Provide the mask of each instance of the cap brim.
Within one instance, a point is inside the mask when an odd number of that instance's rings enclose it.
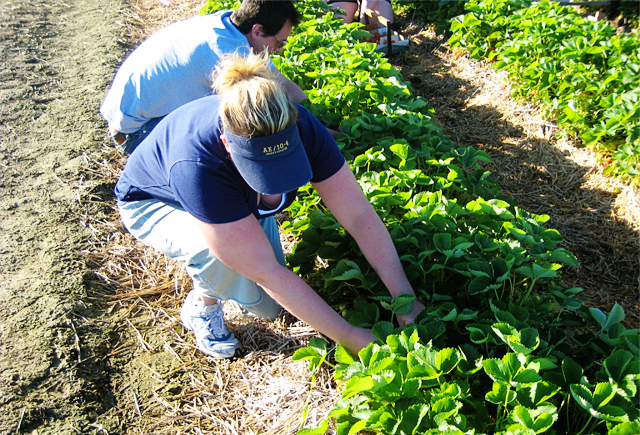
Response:
[[[247,138],[238,136],[225,132],[225,137],[229,144],[231,156],[235,165],[243,178],[251,188],[260,193],[267,194],[278,194],[293,191],[307,184],[312,179],[312,170],[298,131],[296,123],[282,131],[273,135],[254,138]]]

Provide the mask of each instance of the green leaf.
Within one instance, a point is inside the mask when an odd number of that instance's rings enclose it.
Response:
[[[592,403],[595,408],[598,408],[607,405],[616,394],[615,390],[612,384],[608,383],[598,383],[593,394],[593,399]]]
[[[375,391],[376,398],[380,400],[390,402],[394,402],[398,400],[402,397],[402,392],[398,386],[394,384],[387,384],[380,388]]]
[[[445,348],[438,352],[436,360],[436,368],[444,374],[450,373],[457,365],[460,360],[460,356],[459,352],[455,349],[451,348]]]
[[[434,247],[440,252],[451,249],[451,234],[447,233],[439,233],[433,235],[433,239]]]
[[[348,435],[352,435],[357,434],[366,429],[368,424],[368,420],[364,419],[366,420],[360,420],[353,424],[348,433]]]
[[[386,342],[388,336],[394,333],[394,327],[393,323],[384,321],[386,322],[378,322],[373,326],[372,331],[373,335],[377,338],[383,342]]]
[[[578,384],[571,384],[570,387],[571,395],[582,408],[588,411],[594,408],[593,403],[593,397],[591,392],[586,386]]]
[[[393,353],[406,357],[409,351],[409,345],[406,340],[400,336],[392,334],[387,337],[386,343],[389,347]]]
[[[487,393],[484,398],[491,403],[499,405],[502,405],[510,403],[514,401],[516,397],[516,393],[514,391],[510,390],[508,386],[502,383],[494,382],[493,384],[492,391]]]
[[[604,329],[604,327],[607,322],[607,316],[600,310],[596,308],[589,308],[589,311],[594,319],[595,319],[602,329]]]
[[[390,150],[396,155],[405,160],[408,158],[409,154],[409,147],[407,144],[397,143],[390,146]]]
[[[329,421],[325,419],[321,422],[320,426],[319,426],[315,428],[311,428],[303,429],[297,432],[297,435],[323,435],[327,433]]]
[[[381,303],[385,308],[391,310],[393,314],[405,315],[410,313],[412,309],[413,302],[415,299],[415,295],[409,294],[402,294],[392,299],[390,304],[386,304],[383,300]]]
[[[411,379],[422,380],[427,380],[436,379],[443,373],[430,365],[425,364],[415,366],[410,369],[406,377],[407,380]]]
[[[476,277],[469,283],[468,288],[468,292],[470,296],[476,295],[500,288],[503,285],[495,283],[494,279],[487,277]]]
[[[507,366],[504,361],[497,359],[485,359],[482,363],[483,367],[485,371],[494,381],[499,382],[509,383],[511,380],[511,374]]]
[[[575,267],[579,267],[579,263],[577,259],[574,254],[569,251],[560,248],[555,250],[551,255],[548,260],[552,262],[559,262]]]
[[[541,381],[529,386],[522,387],[517,390],[517,397],[520,404],[527,407],[527,408],[534,409],[555,395],[560,391],[560,387],[545,381]]]
[[[494,323],[492,326],[493,331],[504,341],[507,342],[505,337],[512,336],[517,336],[518,332],[515,327],[507,323]]]
[[[520,343],[524,346],[531,351],[536,349],[540,343],[539,333],[538,333],[537,329],[531,328],[525,328],[520,331]]]
[[[529,369],[524,370],[513,377],[513,382],[519,384],[530,384],[538,382],[542,380],[539,374],[533,370]]]
[[[637,375],[637,364],[635,364],[635,370],[629,365],[634,359],[633,354],[623,349],[618,349],[610,356],[604,360],[603,364],[608,375],[612,381],[618,382],[622,382],[627,372],[628,368],[632,368],[632,372]]]
[[[547,412],[539,413],[536,411],[532,411],[520,405],[517,405],[511,414],[514,420],[518,422],[528,429],[532,430],[536,433],[542,433],[549,429],[555,421],[554,415]]]
[[[324,339],[313,337],[315,338],[311,338],[308,346],[297,350],[291,358],[295,361],[308,360],[310,365],[310,370],[313,372],[323,363],[327,355],[327,348],[326,350],[327,343]]]
[[[528,409],[521,405],[518,405],[513,408],[512,415],[514,420],[518,422],[527,428],[534,430],[534,420],[531,413]]]
[[[429,322],[419,325],[418,330],[421,340],[425,343],[435,340],[446,332],[446,328],[445,323],[434,320],[429,321]]]
[[[492,328],[490,325],[480,324],[472,324],[464,326],[470,333],[470,339],[473,343],[477,344],[481,344],[490,340],[493,342],[493,338],[491,334]]]
[[[526,362],[526,356],[522,354],[508,353],[503,356],[502,359],[505,363],[509,371],[511,379],[518,373],[520,372]]]
[[[603,406],[596,409],[589,409],[590,414],[599,419],[607,421],[618,422],[625,422],[630,420],[626,412],[621,408],[617,406]]]
[[[449,397],[445,397],[439,399],[431,404],[431,410],[432,414],[436,414],[441,420],[445,420],[453,415],[463,405],[459,402]]]
[[[388,356],[390,357],[383,358],[376,362],[364,371],[366,375],[373,375],[381,372],[393,365],[396,359],[396,356]],[[395,376],[395,372],[392,370],[388,376]]]
[[[565,381],[567,385],[576,384],[580,384],[581,380],[583,376],[583,370],[581,366],[569,358],[565,358],[562,363],[562,373]]]
[[[640,431],[640,424],[637,422],[624,422],[617,425],[608,431],[608,435],[637,435]]]
[[[369,391],[373,389],[375,385],[373,378],[368,376],[369,377],[359,377],[353,378],[348,380],[346,384],[345,390],[342,395],[343,398],[348,398],[353,396],[364,391]]]
[[[414,434],[422,421],[429,411],[429,405],[425,404],[416,404],[418,405],[413,405],[401,413],[401,419],[397,427],[397,432],[393,433],[404,434]]]
[[[338,345],[335,352],[335,358],[337,362],[342,364],[349,365],[355,363],[357,360],[348,350],[341,345]]]
[[[619,323],[625,318],[624,309],[620,305],[616,303],[612,309],[603,328],[603,329],[607,329],[614,324]]]

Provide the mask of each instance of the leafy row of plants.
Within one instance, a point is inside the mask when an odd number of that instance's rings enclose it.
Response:
[[[560,129],[568,134],[579,134],[585,144],[597,152],[603,161],[606,173],[614,173],[637,184],[640,167],[640,42],[640,34],[637,29],[630,33],[617,34],[615,29],[606,22],[589,20],[574,9],[550,0],[470,0],[464,5],[468,12],[453,19],[450,24],[451,36],[448,42],[453,49],[465,50],[473,60],[484,58],[496,68],[507,72],[515,95],[536,103],[542,108],[547,116],[556,120]]]
[[[449,29],[448,20],[465,12],[464,7],[468,0],[394,0],[394,11],[404,17],[410,19],[415,19],[425,22],[435,23],[444,31]],[[640,9],[637,0],[617,0],[608,5],[603,5],[596,0],[592,6],[582,2],[581,7],[583,11],[594,14],[599,11],[603,11],[608,14],[620,15],[626,22],[629,27],[638,28],[639,24]],[[610,18],[618,18],[611,15]]]
[[[372,45],[360,39],[369,35],[355,24],[343,25],[320,0],[300,3],[306,19],[292,35],[282,56],[273,59],[279,69],[308,92],[311,110],[328,125],[343,129],[338,141],[364,191],[389,230],[409,279],[426,308],[412,326],[398,330],[393,323],[394,315],[409,310],[414,296],[391,298],[350,237],[323,206],[315,190],[302,190],[282,228],[298,238],[288,263],[354,325],[371,327],[379,340],[353,356],[340,346],[329,356],[325,340],[314,340],[293,358],[310,360],[312,370],[335,359],[335,378],[343,387],[342,399],[319,428],[301,430],[307,434],[325,433],[332,418],[340,435],[365,431],[385,434],[444,433],[603,433],[634,433],[640,426],[637,393],[640,346],[638,330],[628,330],[621,324],[625,314],[618,305],[609,315],[585,306],[576,296],[581,290],[561,285],[561,267],[578,265],[573,254],[558,247],[563,237],[547,225],[548,217],[528,213],[503,197],[494,179],[481,165],[490,160],[485,152],[453,144],[430,118],[430,109]],[[208,3],[208,10],[233,7],[217,1]]]

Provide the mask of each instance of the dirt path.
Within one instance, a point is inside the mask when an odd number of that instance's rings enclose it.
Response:
[[[0,411],[0,433],[97,433],[101,423],[95,420],[114,400],[110,393],[109,374],[104,358],[114,338],[112,327],[97,304],[88,298],[85,283],[86,266],[79,254],[92,236],[92,223],[109,211],[103,203],[91,201],[102,186],[91,175],[93,162],[100,159],[100,150],[106,147],[103,123],[96,110],[123,52],[116,43],[120,30],[116,22],[120,3],[115,1],[12,0],[0,3],[0,199]]]

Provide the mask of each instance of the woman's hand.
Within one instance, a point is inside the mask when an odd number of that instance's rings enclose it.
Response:
[[[344,347],[348,349],[353,355],[357,355],[359,351],[366,347],[371,343],[377,340],[377,339],[373,334],[371,329],[355,327],[354,328],[349,336],[349,339],[341,343]]]
[[[414,299],[412,311],[408,314],[404,315],[397,315],[397,319],[400,327],[407,326],[409,324],[414,323],[416,318],[425,307],[421,302],[416,299]]]

